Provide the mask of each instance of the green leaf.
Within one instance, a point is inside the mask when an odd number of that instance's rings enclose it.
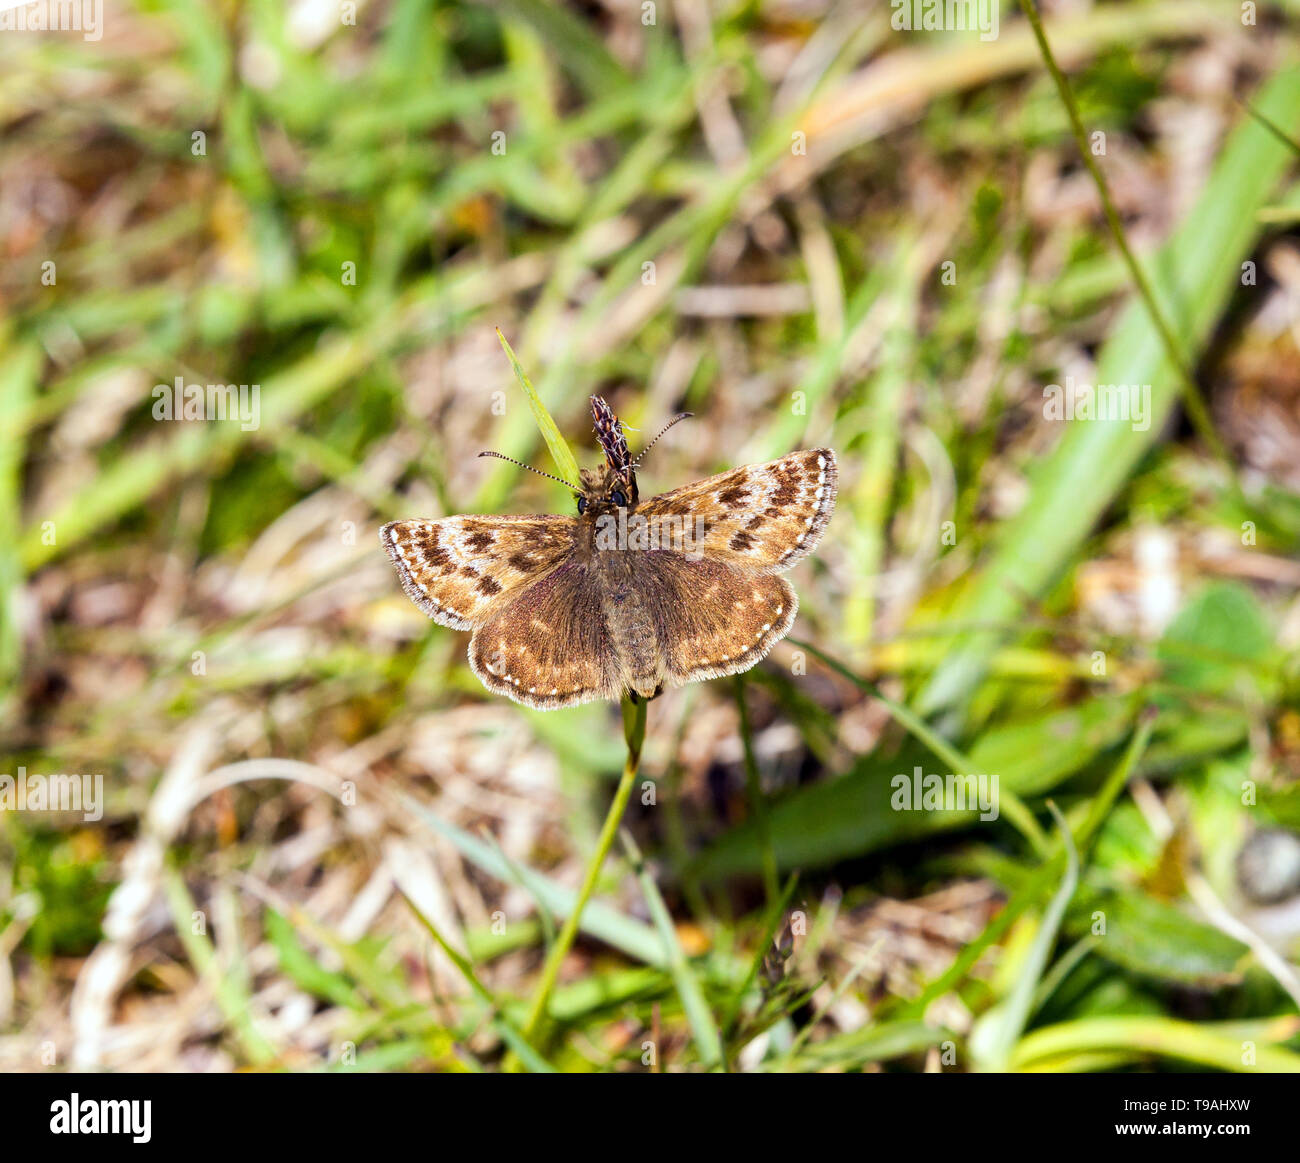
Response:
[[[971,825],[980,819],[974,811],[898,811],[892,807],[894,777],[920,766],[925,774],[948,772],[928,750],[910,740],[894,754],[879,750],[859,759],[852,770],[838,779],[802,788],[772,807],[769,814],[773,849],[780,869],[820,867],[919,838],[937,831]],[[988,731],[977,740],[969,755],[976,773],[998,774],[1000,791],[1040,793],[1060,784],[1124,739],[1139,705],[1136,695],[1094,699],[1078,708],[1053,712]],[[762,866],[755,826],[747,823],[727,833],[699,859],[694,871],[702,879],[751,874]]]
[[[324,969],[300,942],[291,924],[284,916],[272,909],[267,909],[265,921],[267,936],[277,953],[281,969],[305,991],[323,1000],[354,1009],[364,1009],[352,983],[343,975]]]
[[[1238,979],[1249,952],[1246,946],[1218,929],[1148,895],[1131,889],[1083,890],[1064,923],[1067,934],[1078,937],[1092,931],[1096,913],[1104,916],[1105,932],[1095,949],[1096,955],[1134,973],[1171,982],[1203,986],[1218,985]]]
[[[1282,1040],[1295,1034],[1295,1018],[1276,1019],[1270,1027],[1258,1022],[1258,1029],[1244,1030],[1235,1024],[1196,1024],[1157,1017],[1108,1017],[1087,1019],[1041,1028],[1028,1034],[1018,1046],[1013,1069],[1038,1069],[1060,1055],[1106,1050],[1122,1051],[1126,1059],[1155,1054],[1222,1070],[1243,1072],[1300,1073],[1300,1055],[1271,1045],[1258,1045],[1248,1059],[1243,1043]]]
[[[832,1065],[844,1068],[851,1068],[872,1062],[885,1061],[919,1053],[954,1037],[951,1031],[918,1021],[905,1020],[868,1025],[861,1029],[830,1037],[806,1046],[792,1065],[783,1059],[774,1064],[772,1068],[784,1070],[789,1067],[798,1070],[823,1068]]]
[[[559,470],[559,474],[575,487],[580,478],[576,460],[510,345],[498,327],[496,333],[527,399],[535,421]]]
[[[1140,701],[1135,697],[1106,697],[1090,699],[1082,705],[991,728],[982,734],[969,751],[976,772],[997,773],[1018,795],[1040,794],[1055,787],[1103,753],[1121,742],[1130,729]]]
[[[1206,587],[1187,604],[1167,629],[1157,649],[1157,655],[1165,665],[1165,677],[1173,684],[1201,691],[1232,693],[1270,655],[1273,637],[1263,610],[1249,590],[1237,583],[1225,582]]]
[[[629,84],[630,76],[609,51],[603,39],[595,32],[592,24],[562,6],[537,0],[505,0],[503,7],[511,17],[525,21],[535,28],[540,37],[586,93],[593,98],[603,97]]]
[[[996,546],[971,588],[950,614],[953,621],[1000,626],[1017,623],[1026,605],[1052,584],[1160,434],[1179,397],[1179,376],[1170,364],[1143,302],[1130,304],[1099,355],[1096,382],[1151,386],[1150,425],[1143,431],[1124,421],[1071,423],[1057,448],[1034,467],[1027,504],[1002,530]],[[1146,261],[1157,300],[1189,354],[1203,347],[1239,282],[1240,266],[1259,236],[1258,214],[1294,158],[1287,146],[1256,121],[1245,117],[1228,141],[1203,192],[1186,221],[1155,257]],[[964,721],[966,701],[983,675],[1004,632],[983,629],[962,634],[915,703],[923,715],[948,710],[956,722]],[[1300,119],[1300,66],[1281,69],[1265,86],[1255,107],[1285,130],[1293,130]]]

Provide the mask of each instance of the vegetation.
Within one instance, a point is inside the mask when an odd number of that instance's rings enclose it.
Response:
[[[1175,1],[1043,5],[1042,41],[1023,12],[1003,5],[997,35],[895,30],[887,3],[613,4],[150,0],[108,9],[100,41],[69,32],[0,34],[0,774],[102,773],[103,815],[0,810],[0,1068],[563,1071],[1300,1069],[1299,925],[1287,861],[1300,827],[1300,204],[1295,6]],[[487,447],[553,472],[567,445],[581,467],[595,464],[587,397],[605,395],[642,443],[678,410],[692,411],[644,463],[642,495],[803,447],[834,447],[841,468],[838,508],[818,552],[791,575],[802,605],[792,636],[747,675],[664,693],[627,724],[608,702],[541,714],[488,695],[466,666],[466,636],[433,625],[403,596],[375,536],[383,521],[466,512],[570,512],[564,488],[476,452]],[[249,385],[243,419],[158,419],[176,383]],[[998,777],[988,811],[927,797],[925,775]],[[620,834],[598,838],[632,748]],[[587,871],[592,901],[563,938]]]

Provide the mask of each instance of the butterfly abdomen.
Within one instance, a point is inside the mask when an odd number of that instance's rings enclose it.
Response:
[[[604,608],[607,633],[617,657],[624,688],[648,698],[653,696],[661,686],[664,667],[653,605],[654,596],[639,585],[634,564],[641,555],[623,550],[597,552],[596,557],[605,597]]]

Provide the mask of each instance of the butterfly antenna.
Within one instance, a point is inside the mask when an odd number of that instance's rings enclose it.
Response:
[[[577,495],[581,495],[577,487],[562,478],[531,466],[523,462],[494,451],[484,451],[479,453],[479,457],[492,457],[504,460],[544,477],[565,485]]]
[[[663,435],[676,424],[685,419],[690,418],[694,415],[688,412],[684,412],[674,417],[640,452],[636,458],[632,463],[631,467],[636,468],[640,461]]]

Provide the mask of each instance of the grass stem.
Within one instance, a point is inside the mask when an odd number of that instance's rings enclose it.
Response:
[[[1129,245],[1126,234],[1103,175],[1091,150],[1072,91],[1051,50],[1034,0],[1019,0],[1032,29],[1042,56],[1065,108],[1081,158],[1096,186],[1107,223],[1126,266],[1158,332],[1167,357],[1180,378],[1187,413],[1198,433],[1217,457],[1223,461],[1236,481],[1235,468],[1211,421],[1208,410],[1173,332],[1158,303],[1153,289]]]
[[[758,834],[761,853],[765,898],[769,905],[777,899],[779,890],[777,874],[777,867],[766,806],[762,791],[745,696],[745,687],[743,675],[736,675],[734,681],[739,717],[739,729],[742,742],[747,793]]]
[[[523,1040],[535,1044],[535,1036],[543,1020],[563,962],[575,940],[582,914],[591,896],[600,873],[612,847],[638,772],[645,733],[647,705],[641,698],[634,702],[625,698],[623,705],[624,728],[627,745],[627,756],[619,783],[599,835],[596,849],[587,866],[576,901],[547,957],[539,985],[522,1032]]]

